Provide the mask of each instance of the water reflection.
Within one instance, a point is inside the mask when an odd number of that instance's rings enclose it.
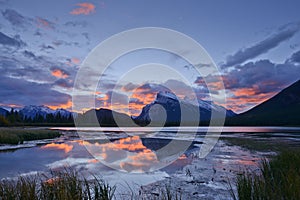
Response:
[[[51,144],[47,144],[41,147],[43,149],[53,149],[62,150],[66,153],[68,153],[73,149],[73,145],[68,144],[64,143],[49,143]]]
[[[113,141],[109,143],[101,143],[101,141],[91,141],[77,140],[76,142],[80,145],[85,146],[95,157],[95,158],[108,165],[114,168],[129,172],[142,172],[151,170],[152,166],[158,163],[157,157],[154,151],[146,147],[139,136],[134,136],[132,137],[124,138]]]

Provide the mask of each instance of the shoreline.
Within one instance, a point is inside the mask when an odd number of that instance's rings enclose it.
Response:
[[[141,187],[140,191],[142,198],[155,198],[168,187],[170,188],[174,196],[176,192],[183,199],[225,199],[231,199],[232,197],[229,191],[229,182],[233,186],[233,190],[236,192],[235,184],[233,184],[238,174],[246,170],[249,171],[257,171],[261,158],[275,154],[272,152],[253,152],[242,147],[230,144],[223,140],[219,140],[215,147],[206,158],[202,159],[196,158],[191,164],[187,165],[181,170],[177,171],[173,174],[163,180],[152,183]]]

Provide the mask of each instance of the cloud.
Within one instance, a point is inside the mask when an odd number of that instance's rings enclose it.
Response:
[[[286,87],[299,79],[300,69],[300,64],[291,62],[278,63],[274,63],[269,60],[260,60],[255,62],[249,62],[245,64],[241,65],[237,65],[232,69],[224,74],[222,77],[225,87],[227,91],[227,104],[223,106],[227,107],[226,108],[234,110],[236,112],[241,112],[245,111],[258,104],[268,99]],[[209,84],[217,90],[219,85],[215,84],[219,81],[216,77],[212,76],[207,78],[209,80]],[[196,82],[199,86],[205,84],[200,77]],[[297,57],[298,59],[297,54],[293,54],[295,61]]]
[[[71,109],[73,104],[71,100],[71,96],[66,102],[60,103],[54,103],[52,102],[51,104],[47,104],[45,105],[52,109],[54,110],[62,108],[65,109]]]
[[[90,44],[90,38],[89,33],[85,32],[81,34],[83,35],[82,36],[87,40],[87,44]]]
[[[42,51],[53,50],[56,49],[52,46],[50,45],[46,45],[44,44],[40,46],[41,50]]]
[[[64,78],[64,79],[69,77],[70,75],[68,72],[63,69],[57,67],[53,67],[49,70],[51,70],[51,74],[56,77],[59,78]]]
[[[300,51],[296,51],[298,52],[293,53],[291,57],[287,60],[287,62],[298,63],[300,63]]]
[[[80,64],[80,59],[75,57],[71,58],[71,61],[72,63],[77,65]]]
[[[96,94],[95,104],[96,108],[105,108],[120,112],[127,113],[128,115],[128,99],[127,95],[116,91],[108,90],[110,91],[104,92],[106,93],[96,92],[95,96]]]
[[[94,12],[95,12],[95,5],[91,3],[83,2],[85,3],[81,3],[75,4],[80,8],[76,8],[70,12],[70,14],[75,15],[79,15],[83,14],[84,15],[88,15]]]
[[[57,47],[62,45],[69,46],[74,46],[79,47],[80,44],[77,42],[69,42],[61,40],[58,40],[54,41],[51,43]]]
[[[264,40],[250,47],[243,49],[240,50],[232,55],[228,56],[226,60],[225,64],[223,64],[223,67],[227,67],[236,65],[241,64],[247,61],[247,60],[255,58],[260,55],[263,54],[276,47],[281,43],[289,39],[295,35],[299,30],[300,26],[299,24],[289,24],[282,28],[276,33],[272,35]]]
[[[64,25],[68,27],[77,27],[78,26],[83,28],[87,27],[88,23],[85,21],[69,21],[64,24]]]
[[[256,87],[256,94],[277,91],[292,83],[299,79],[300,70],[300,66],[298,66],[292,63],[286,63],[280,64],[274,63],[269,60],[260,60],[256,62],[250,62],[243,65],[239,65],[237,66],[224,76],[224,80],[226,89],[231,89],[247,88],[251,87],[252,88]]]
[[[1,55],[0,56],[0,75],[18,78],[23,78],[30,79],[28,78],[39,80],[37,79],[38,75],[39,77],[43,75],[43,74],[38,68],[28,65],[20,55],[16,56],[17,55],[12,55],[12,57],[8,57]],[[18,57],[19,60],[18,60],[14,57]],[[45,77],[40,77],[43,78],[45,81]]]
[[[20,78],[30,81],[40,83],[47,83],[52,84],[60,77],[53,77],[52,73],[56,68],[62,71],[61,76],[65,77],[72,78],[74,74],[73,73],[75,69],[73,67],[69,67],[67,71],[60,67],[65,65],[65,58],[54,58],[46,56],[36,55],[35,52],[32,52],[26,49],[27,50],[21,51],[9,52],[5,51],[1,52],[0,57],[0,74],[4,75],[9,77]]]
[[[11,25],[16,26],[23,27],[23,28],[27,25],[29,24],[27,18],[21,15],[21,14],[14,10],[10,9],[5,9],[7,10],[2,11],[2,14],[5,19],[10,22]]]
[[[52,22],[46,19],[40,17],[36,17],[36,22],[38,27],[40,28],[51,29],[55,29],[55,24]]]
[[[59,79],[55,81],[54,85],[55,85],[65,88],[72,88],[73,86],[73,81],[64,79]]]
[[[33,105],[58,105],[65,104],[69,101],[71,97],[69,95],[52,90],[50,84],[41,84],[24,80],[25,79],[12,78],[0,75],[0,83],[1,87],[0,94],[0,101],[2,104]]]
[[[39,36],[40,37],[44,35],[39,31],[41,30],[36,30],[34,34],[35,36]]]
[[[0,33],[0,44],[8,46],[21,47],[27,45],[19,38],[21,37],[17,35],[13,38],[8,36],[1,32]]]
[[[128,92],[132,91],[138,87],[139,85],[134,84],[130,82],[131,83],[128,83],[122,87],[122,89],[123,91]]]
[[[26,57],[33,59],[36,59],[36,57],[34,53],[30,51],[26,50],[24,52],[23,50],[23,55]]]
[[[10,1],[8,0],[0,0],[0,5],[3,4],[5,5],[6,4]]]

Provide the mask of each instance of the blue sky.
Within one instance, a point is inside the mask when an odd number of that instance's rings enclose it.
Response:
[[[0,85],[0,106],[21,106],[33,104],[50,106],[54,108],[61,107],[71,109],[71,98],[74,79],[82,61],[94,47],[112,35],[129,29],[143,27],[160,27],[172,29],[183,33],[193,38],[204,47],[223,73],[228,102],[225,106],[237,112],[245,111],[270,97],[291,83],[299,79],[300,69],[300,26],[299,1],[238,1],[136,1],[99,1],[55,0],[51,1],[31,0],[22,1],[14,0],[0,0]],[[119,60],[114,66],[122,65],[127,66],[138,63],[147,62],[153,62],[153,57],[157,57],[154,61],[179,67],[185,63],[169,59],[170,55],[160,55],[156,52],[145,51]],[[116,78],[123,74],[122,70],[111,70],[111,77],[106,79],[107,83],[114,83]],[[110,88],[100,88],[101,92],[104,96],[110,94]],[[197,88],[197,77],[194,77],[195,89]],[[152,89],[157,92],[157,87]]]

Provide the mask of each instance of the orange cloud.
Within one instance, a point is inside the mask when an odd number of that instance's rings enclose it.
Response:
[[[276,92],[260,93],[257,92],[257,89],[253,88],[240,88],[233,91],[234,96],[227,98],[227,102],[225,107],[234,111],[235,112],[240,113],[252,108],[253,107],[267,100],[276,94]]]
[[[72,63],[75,64],[80,64],[80,59],[75,57],[74,57],[72,58],[71,59]]]
[[[257,92],[258,91],[254,88],[238,88],[240,89],[235,89],[237,90],[233,91],[234,95],[239,97],[240,96],[252,96],[256,94]]]
[[[70,14],[75,15],[79,15],[84,14],[82,15],[87,15],[91,13],[95,12],[95,5],[94,5],[91,3],[83,2],[85,3],[81,3],[75,4],[80,8],[76,8],[70,12]]]
[[[49,144],[48,144],[44,146],[40,147],[43,149],[47,149],[48,148],[62,150],[66,153],[70,152],[73,148],[73,145],[69,145],[64,143],[62,144],[51,143]]]
[[[144,106],[151,103],[155,100],[156,96],[156,92],[145,90],[141,88],[136,88],[130,98],[133,99],[135,99],[135,101],[130,101],[129,104],[129,110],[131,115],[138,115],[141,111]]]
[[[67,73],[59,69],[53,69],[51,73],[52,75],[58,78],[68,78],[69,76]]]
[[[66,103],[55,105],[45,105],[48,107],[54,110],[59,109],[57,108],[70,109],[71,108],[73,104],[72,103],[71,99],[69,99]]]

